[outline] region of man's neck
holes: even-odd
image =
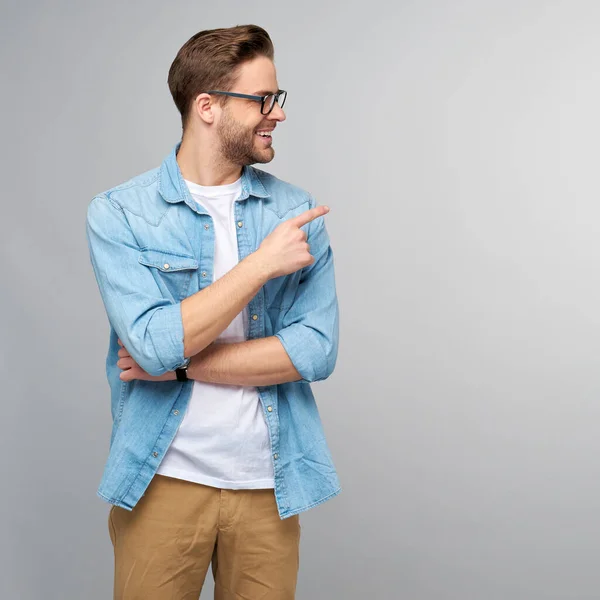
[[[184,137],[178,151],[176,159],[184,179],[203,186],[216,186],[229,184],[235,182],[241,177],[242,171],[242,167],[220,160],[215,157],[214,150],[212,152],[198,143]]]

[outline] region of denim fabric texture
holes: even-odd
[[[191,396],[193,381],[121,381],[118,363],[119,338],[140,367],[152,375],[159,375],[185,364],[180,301],[211,284],[214,254],[214,234],[211,216],[190,195],[177,162],[178,142],[160,166],[94,197],[87,209],[86,232],[92,266],[110,324],[106,371],[111,394],[112,428],[109,453],[97,494],[111,504],[132,510],[147,488],[178,429]],[[341,490],[310,383],[328,378],[334,369],[338,353],[339,315],[335,284],[333,255],[323,216],[304,226],[315,263],[291,274],[269,280],[249,304],[249,339],[277,336],[302,378],[296,382],[257,387],[271,440],[277,506],[281,519],[300,513],[337,495]],[[317,205],[309,193],[250,165],[242,170],[242,192],[234,207],[240,261],[257,249],[263,239],[282,222]]]

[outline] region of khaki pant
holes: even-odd
[[[273,489],[247,490],[225,490],[156,474],[145,493],[132,512],[113,505],[109,514],[109,530],[115,557],[114,600],[198,600],[211,561],[215,585],[215,600],[294,600],[299,564],[300,523],[298,515],[281,520],[278,514]]]

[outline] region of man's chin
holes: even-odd
[[[250,162],[246,163],[247,165],[256,164],[265,164],[271,162],[273,159],[275,154],[274,150],[269,153],[254,153],[250,159]]]

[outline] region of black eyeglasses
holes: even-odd
[[[261,102],[261,114],[269,114],[272,110],[276,102],[279,104],[280,108],[283,108],[288,93],[284,90],[279,90],[275,93],[267,94],[263,96],[244,94],[224,91],[212,90],[204,93],[213,94],[217,94],[240,98],[249,99],[254,101]]]

